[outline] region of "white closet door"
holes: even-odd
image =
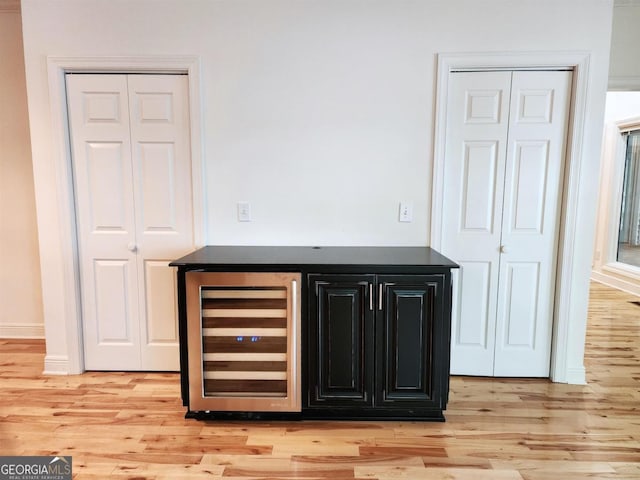
[[[548,376],[549,370],[559,215],[571,72],[462,72],[451,74],[449,87],[442,248],[444,254],[459,262],[461,267],[454,281],[451,373],[456,374],[498,376]]]
[[[190,137],[189,125],[188,77],[184,75],[130,75],[128,79],[134,192],[136,217],[140,337],[142,370],[179,370],[179,357],[175,271],[167,264],[194,249],[194,240],[192,208]]]
[[[537,376],[544,377],[549,376],[556,273],[556,263],[569,105],[572,77],[571,72],[513,72],[507,164],[504,188],[505,199],[502,231],[499,294],[496,329],[495,376]]]
[[[194,248],[191,194],[187,76],[117,75],[67,75],[67,94],[72,147],[82,286],[85,368],[104,370],[179,370],[176,298],[173,271],[166,264]]]
[[[480,375],[491,375],[493,371],[495,340],[495,324],[499,267],[504,175],[508,128],[511,72],[481,72],[477,73],[455,73],[451,75],[449,87],[444,193],[442,252],[459,263],[461,268],[453,273],[452,341],[451,372],[455,374]]]
[[[67,76],[68,100],[72,144],[81,275],[82,282],[83,330],[85,346],[85,366],[89,369],[121,369],[140,364],[139,334],[138,323],[137,261],[134,247],[136,239],[132,184],[131,151],[126,76]]]

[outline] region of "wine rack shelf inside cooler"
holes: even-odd
[[[299,412],[301,408],[300,383],[300,303],[301,274],[297,273],[269,272],[187,272],[185,277],[187,312],[187,333],[189,385],[189,410],[194,411],[269,411]]]
[[[287,397],[287,287],[201,287],[202,336],[204,391],[205,396],[256,396]]]

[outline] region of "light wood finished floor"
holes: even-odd
[[[44,348],[42,341],[0,340],[0,455],[73,455],[74,479],[128,478],[133,479],[303,479],[515,480],[640,479],[640,307],[629,302],[639,299],[593,283],[586,353],[588,386],[569,386],[542,380],[516,380],[452,377],[450,403],[445,423],[396,422],[206,422],[184,419],[184,410],[179,401],[178,374],[96,373],[65,377],[42,376]]]

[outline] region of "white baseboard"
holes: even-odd
[[[46,355],[44,362],[44,368],[43,375],[69,375],[69,362],[68,357],[64,356],[50,355]]]
[[[12,324],[0,324],[0,338],[45,338],[44,325],[42,324],[19,324],[16,323]]]
[[[591,279],[605,285],[640,297],[640,284],[636,281],[628,281],[624,279],[598,271],[591,271]]]
[[[586,370],[583,366],[578,368],[571,368],[567,369],[566,383],[576,385],[587,385],[586,378]]]

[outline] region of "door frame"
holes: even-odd
[[[586,383],[586,372],[581,361],[581,367],[570,366],[573,354],[584,351],[584,336],[579,334],[578,322],[587,323],[574,298],[583,291],[581,279],[576,279],[573,273],[575,265],[581,263],[574,245],[581,237],[578,227],[578,201],[583,160],[582,148],[585,128],[590,56],[583,52],[556,53],[552,52],[522,53],[438,54],[434,142],[430,244],[434,249],[440,249],[443,229],[442,207],[444,202],[444,159],[446,138],[447,101],[450,72],[457,70],[511,70],[570,69],[573,73],[564,177],[562,188],[561,210],[558,247],[550,373],[551,380],[555,382],[581,384]]]
[[[203,161],[204,157],[202,135],[203,124],[201,106],[201,78],[200,59],[196,56],[87,57],[69,57],[49,56],[47,60],[47,68],[53,139],[52,161],[54,165],[58,195],[61,254],[65,261],[63,266],[64,318],[55,325],[46,325],[45,336],[48,353],[50,344],[59,342],[60,337],[66,338],[66,355],[45,355],[44,372],[50,374],[78,374],[84,371],[84,352],[82,328],[82,310],[80,288],[81,282],[74,195],[70,132],[68,120],[65,75],[69,73],[125,74],[135,73],[162,74],[187,74],[188,80],[191,162],[193,222],[194,243],[196,247],[204,245],[206,227],[204,211],[205,193],[203,186],[204,172]],[[64,326],[63,332],[58,331]]]

